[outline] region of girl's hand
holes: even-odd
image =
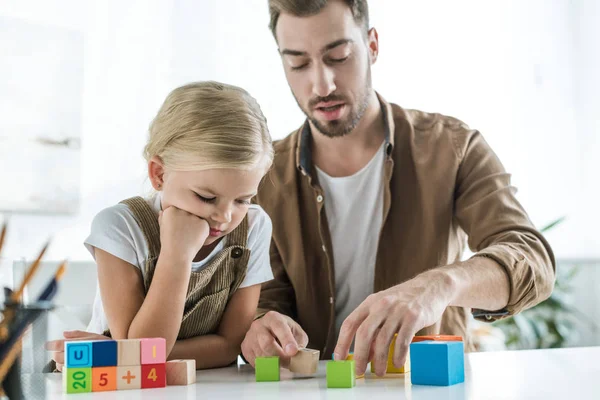
[[[64,339],[57,340],[46,342],[46,350],[53,352],[53,357],[51,358],[55,361],[58,371],[62,371],[65,362],[64,343],[70,341],[102,340],[112,340],[111,338],[100,334],[76,330],[74,331],[67,331],[63,332]]]
[[[161,248],[161,253],[164,252],[175,258],[184,257],[186,262],[191,262],[204,244],[210,232],[210,227],[207,221],[193,214],[175,207],[171,206],[159,213],[159,217]]]

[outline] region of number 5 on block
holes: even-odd
[[[96,368],[92,368],[92,392],[107,391],[113,391],[117,390],[117,382],[116,377],[117,367],[98,367]]]

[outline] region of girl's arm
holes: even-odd
[[[202,369],[226,366],[234,362],[240,353],[241,344],[254,318],[260,293],[260,283],[252,286],[239,289],[232,296],[227,305],[218,329],[217,333],[177,341],[167,359],[196,359],[196,369]]]
[[[144,288],[141,273],[138,268],[102,250],[96,248],[95,253],[98,270],[99,286],[104,310],[113,339],[160,337],[166,338],[166,350],[168,355],[176,340],[183,314],[190,272],[189,260],[179,260],[161,252],[148,293],[144,298]]]

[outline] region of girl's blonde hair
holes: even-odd
[[[175,89],[167,97],[150,126],[148,142],[144,150],[144,157],[148,161],[156,155],[161,159],[166,169],[182,171],[193,171],[220,168],[252,169],[263,165],[266,173],[273,161],[273,147],[265,118],[256,100],[246,91],[238,87],[212,81],[191,83]]]

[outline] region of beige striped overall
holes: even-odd
[[[188,287],[183,317],[177,339],[184,339],[216,332],[228,301],[245,278],[250,251],[247,247],[248,223],[246,216],[239,226],[222,240],[226,241],[223,249],[204,268],[197,272],[192,271]],[[146,294],[150,287],[160,251],[160,230],[156,213],[142,197],[134,197],[121,202],[129,207],[142,231],[149,247],[149,257],[145,263],[144,286]]]

